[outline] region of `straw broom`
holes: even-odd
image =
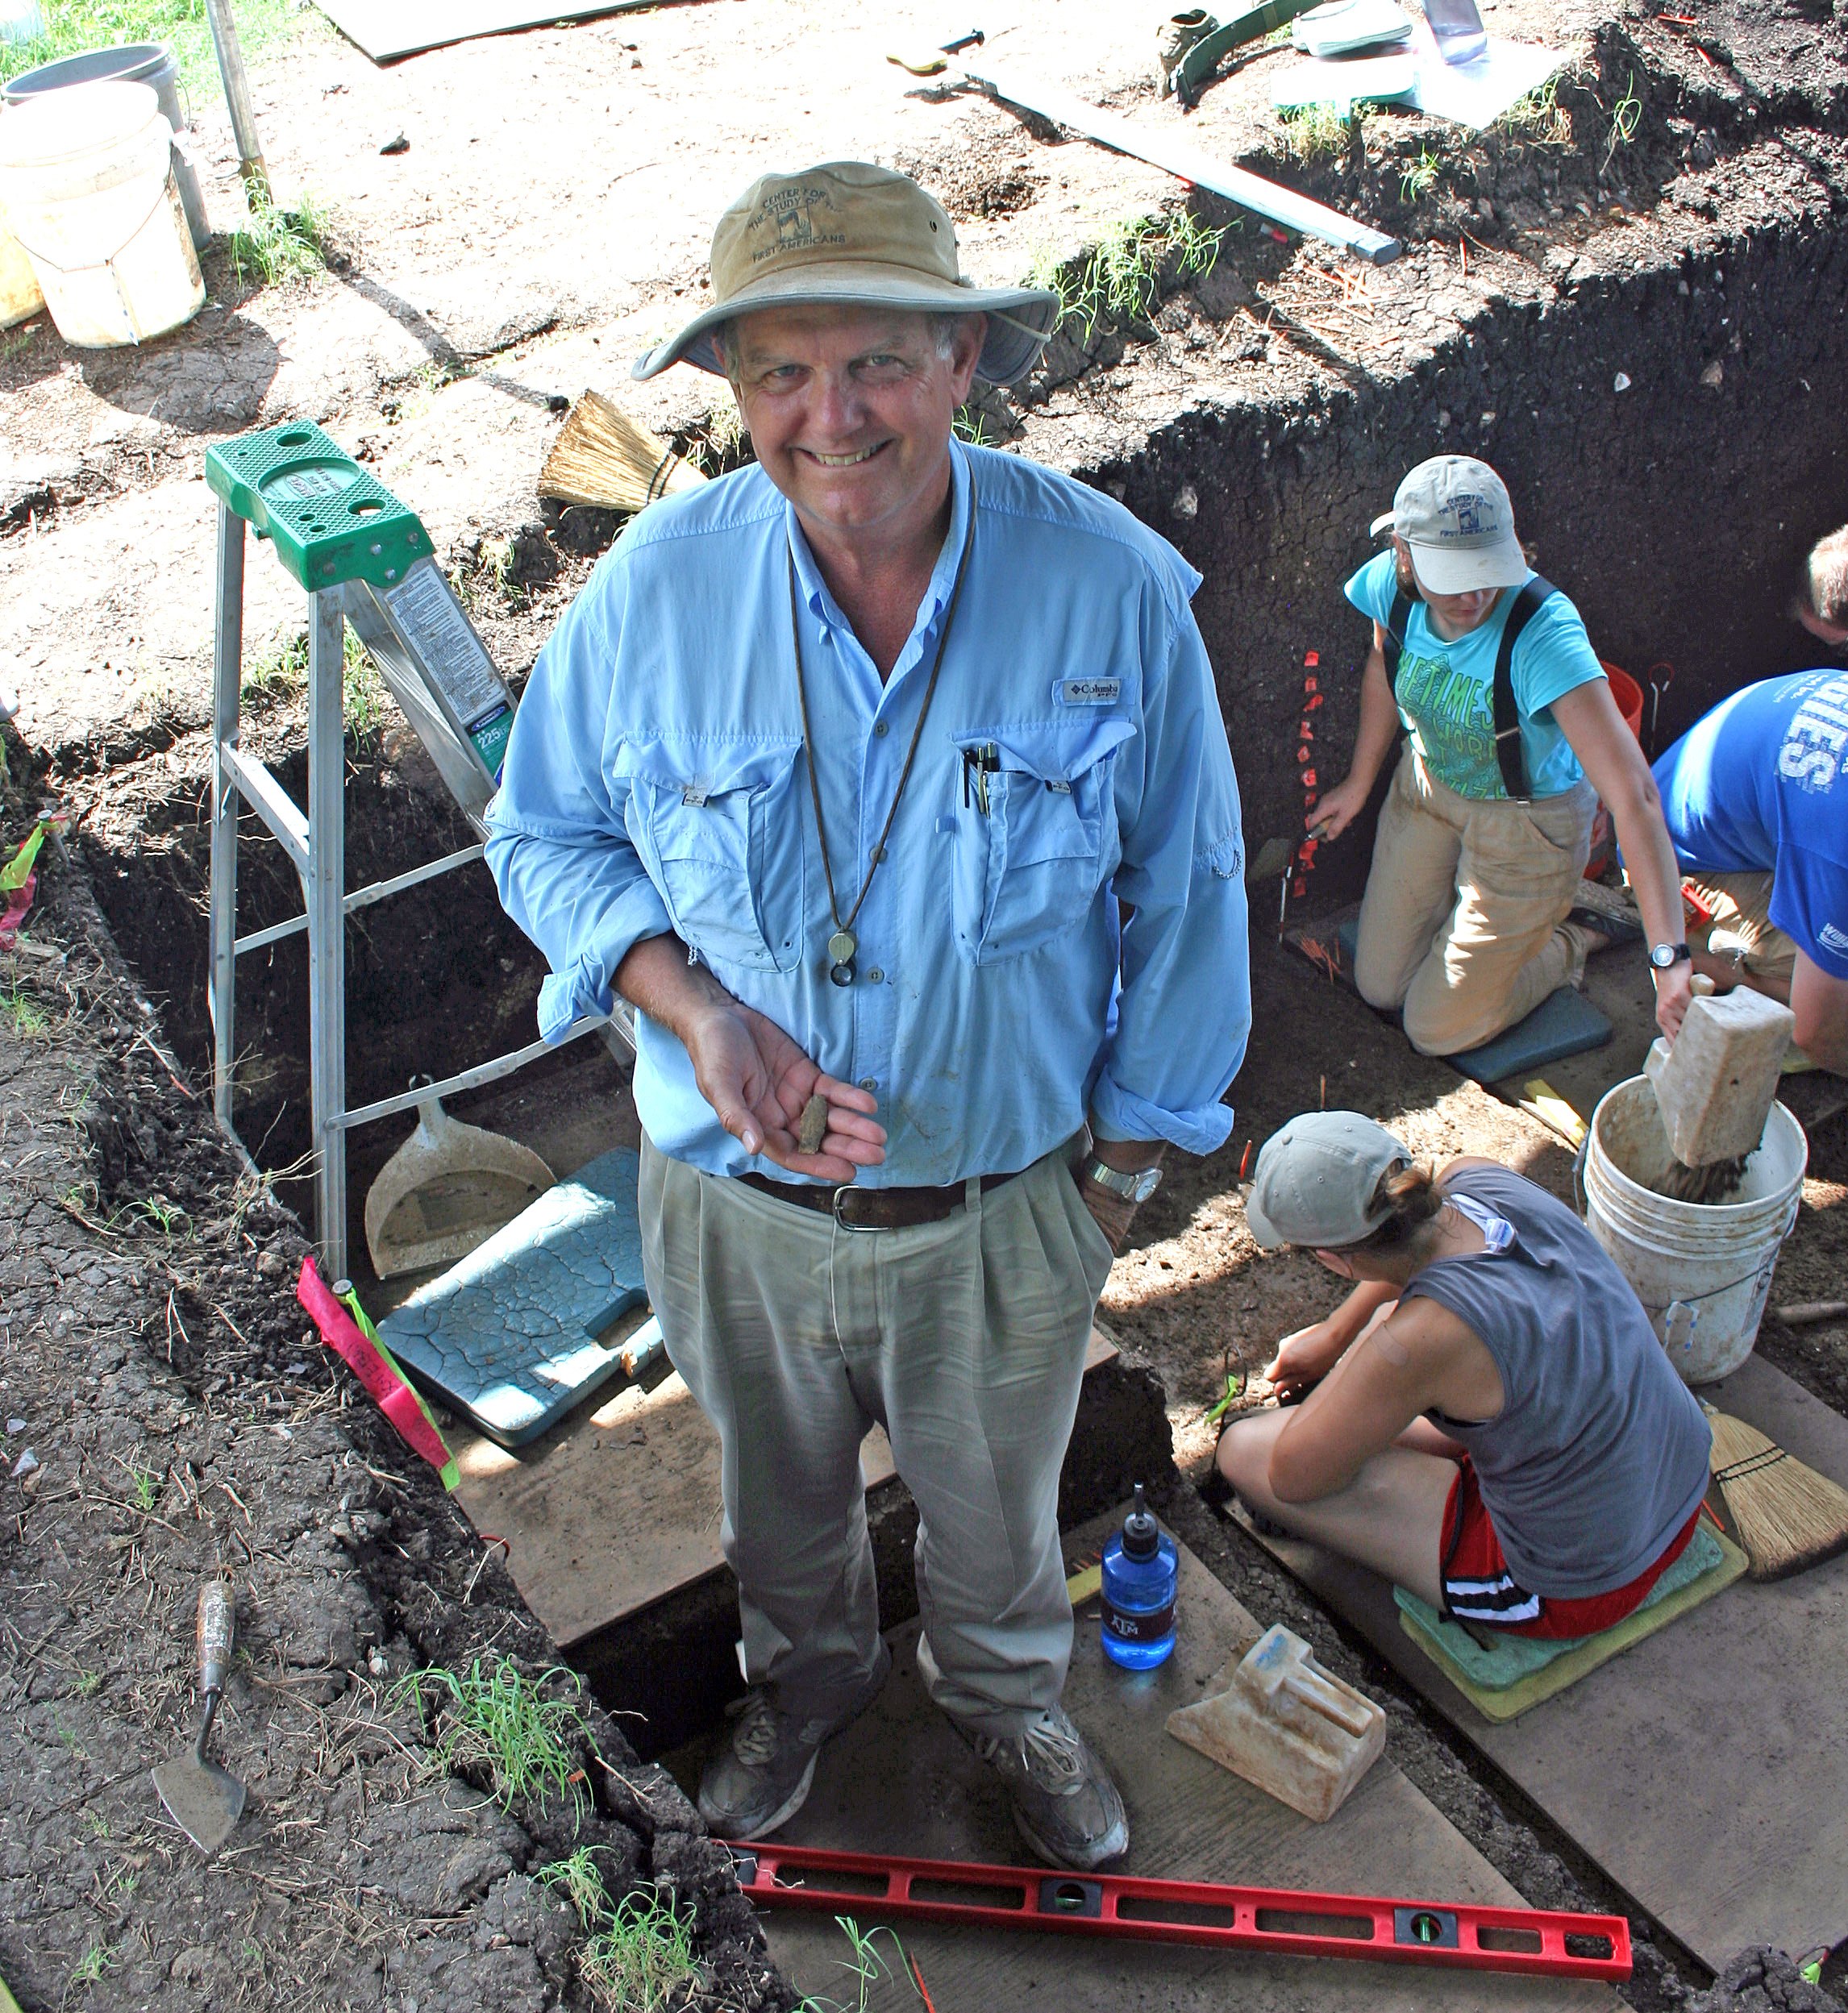
[[[1736,1418],[1704,1405],[1713,1433],[1709,1470],[1718,1484],[1739,1541],[1748,1555],[1752,1579],[1781,1579],[1848,1549],[1848,1492],[1797,1460],[1758,1430]]]
[[[565,502],[626,513],[638,512],[666,494],[702,485],[707,478],[595,390],[587,390],[572,410],[541,471],[538,494]]]

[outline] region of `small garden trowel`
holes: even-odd
[[[193,1752],[181,1754],[152,1770],[152,1781],[169,1815],[201,1850],[210,1855],[221,1848],[235,1826],[245,1803],[246,1786],[206,1756],[205,1749],[221,1700],[232,1653],[235,1615],[230,1588],[215,1578],[201,1587],[196,1618],[198,1683],[204,1706]]]

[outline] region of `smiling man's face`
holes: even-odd
[[[923,314],[867,309],[805,307],[756,310],[731,323],[726,339],[726,362],[758,460],[812,533],[841,543],[903,538],[933,520],[948,492],[948,443],[955,412],[969,394],[984,326],[979,314],[959,320],[946,356],[931,318]]]

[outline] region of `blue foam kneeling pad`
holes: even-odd
[[[1548,1063],[1605,1044],[1612,1037],[1612,1023],[1597,1008],[1571,986],[1559,987],[1517,1024],[1478,1046],[1445,1058],[1461,1073],[1482,1083],[1526,1075]]]
[[[639,1154],[616,1148],[559,1183],[444,1275],[425,1285],[378,1325],[381,1338],[413,1381],[503,1447],[518,1447],[546,1431],[618,1371],[620,1352],[596,1339],[622,1312],[645,1301],[638,1209]]]

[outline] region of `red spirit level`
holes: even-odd
[[[755,1903],[837,1913],[868,1910],[881,1917],[1143,1940],[1205,1947],[1500,1971],[1516,1974],[1619,1981],[1632,1974],[1629,1925],[1623,1917],[1456,1903],[1403,1900],[1103,1874],[1060,1874],[1034,1869],[894,1857],[771,1844],[730,1845],[741,1889]]]

